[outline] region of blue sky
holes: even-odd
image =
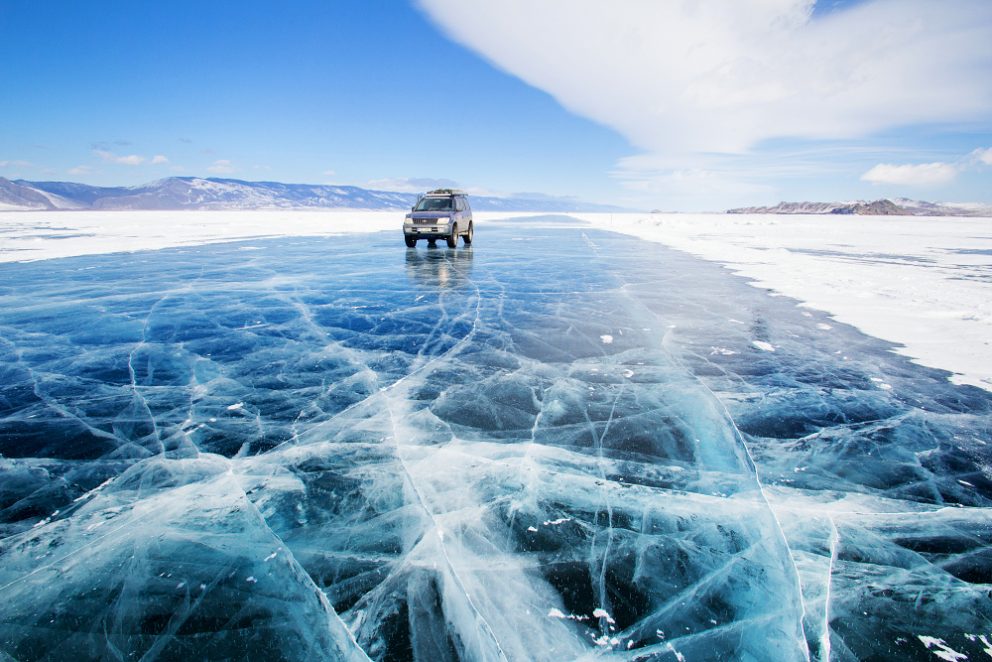
[[[931,19],[917,0],[821,1],[810,9],[808,0],[755,0],[771,13],[753,24],[734,16],[734,3],[714,0],[707,15],[662,13],[641,0],[622,5],[591,0],[553,0],[536,10],[523,1],[300,0],[296,2],[43,2],[0,0],[0,177],[76,181],[103,185],[136,184],[176,174],[421,190],[436,181],[452,181],[473,191],[504,193],[535,191],[644,208],[711,209],[789,199],[839,199],[895,196],[992,202],[992,167],[981,150],[992,147],[992,58],[989,2],[952,0],[941,6],[957,20]],[[804,53],[792,69],[782,65],[806,44],[851,31],[844,21],[892,23],[891,10],[917,20],[887,46],[889,56],[853,45],[842,53]],[[802,99],[856,70],[893,99],[893,110],[840,94],[803,105]],[[820,75],[807,93],[800,66],[846,58],[851,62]],[[942,103],[902,92],[911,85],[940,85],[933,94],[958,100]],[[701,37],[678,52],[664,50],[695,29]],[[616,15],[595,23],[596,2]],[[694,49],[697,54],[676,69],[666,66]],[[919,55],[898,55],[911,41]],[[937,63],[921,68],[914,56]],[[766,36],[764,24],[783,28]],[[933,38],[920,39],[920,24]]]

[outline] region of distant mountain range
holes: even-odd
[[[417,200],[417,194],[366,189],[354,186],[291,184],[272,182],[254,182],[221,178],[171,177],[136,186],[122,187],[101,187],[69,182],[38,182],[0,178],[0,210],[229,210],[328,209],[397,210],[410,208]],[[992,204],[938,203],[898,198],[894,200],[835,202],[782,202],[774,206],[746,207],[727,210],[731,214],[818,214],[857,215],[955,216],[992,217]],[[623,208],[537,194],[523,194],[516,197],[470,196],[472,206],[475,211],[568,212],[625,212]]]
[[[900,198],[893,200],[886,199],[873,201],[833,202],[782,202],[774,206],[766,207],[747,207],[727,210],[731,214],[810,214],[935,216],[992,217],[992,205],[961,203],[936,203]]]
[[[291,184],[273,182],[252,182],[233,179],[186,177],[172,177],[137,186],[125,187],[100,187],[68,182],[40,182],[0,179],[0,210],[253,210],[276,209],[324,209],[347,208],[370,210],[395,210],[409,208],[416,202],[417,194],[372,190],[352,186]],[[623,211],[619,208],[562,198],[535,196],[529,197],[470,196],[472,206],[475,211],[528,211],[551,212],[585,211],[596,212]]]

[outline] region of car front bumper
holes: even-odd
[[[403,231],[406,238],[443,239],[451,236],[453,229],[452,224],[443,225],[425,224],[404,224]]]

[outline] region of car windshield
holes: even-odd
[[[418,201],[418,202],[412,211],[447,211],[452,209],[452,205],[453,199],[449,197],[425,197]]]

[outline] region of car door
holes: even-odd
[[[455,202],[455,213],[454,217],[455,229],[455,234],[461,234],[464,230],[466,226],[464,219],[464,214],[466,206],[464,198],[456,195]]]

